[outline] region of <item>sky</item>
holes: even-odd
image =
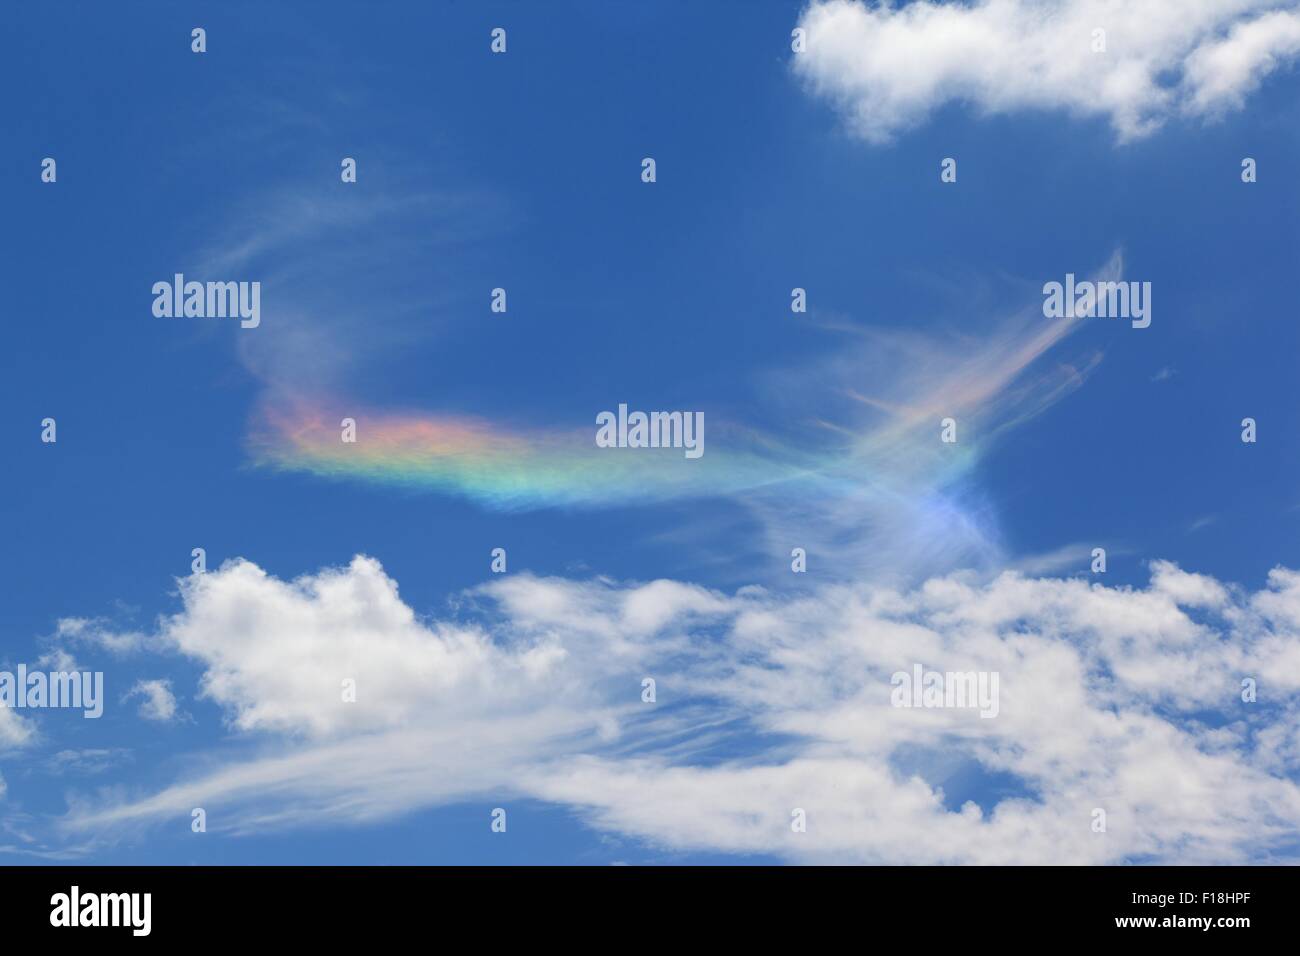
[[[1300,857],[1300,458],[1294,277],[1300,240],[1300,5],[1293,0],[793,2],[260,4],[12,3],[0,47],[7,110],[0,170],[6,288],[0,408],[4,602],[0,670],[102,672],[104,712],[0,705],[0,854],[10,864],[1262,863]],[[703,415],[703,450],[598,446],[598,416],[619,408]],[[1045,285],[1067,277],[1147,287],[1150,320],[1045,315]],[[259,319],[155,315],[155,283],[259,282]],[[898,706],[895,677],[922,671],[997,675],[996,715],[961,706]]]

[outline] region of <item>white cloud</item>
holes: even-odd
[[[327,570],[289,582],[279,581],[247,561],[229,562],[218,571],[192,576],[179,582],[186,610],[164,622],[162,639],[170,646],[205,663],[201,694],[226,708],[235,727],[245,731],[272,731],[320,739],[480,716],[500,717],[511,712],[542,710],[547,700],[568,693],[576,705],[594,699],[573,676],[566,658],[577,649],[593,654],[598,648],[548,638],[502,647],[479,626],[420,621],[376,560],[358,556],[348,568]],[[344,681],[354,682],[356,702],[344,702]],[[610,662],[618,658],[615,647],[600,649]],[[546,607],[544,595],[538,595],[539,610]]]
[[[14,709],[4,706],[0,706],[0,751],[19,748],[31,743],[36,735],[35,728],[30,720],[18,714]]]
[[[92,775],[102,773],[133,759],[132,751],[122,748],[88,748],[79,750],[66,749],[57,752],[44,761],[44,769],[51,774],[58,775],[69,773],[80,775]]]
[[[209,809],[209,824],[233,832],[366,821],[453,801],[534,797],[576,807],[587,824],[673,847],[775,853],[797,860],[912,863],[1231,862],[1260,858],[1300,825],[1300,749],[1295,692],[1300,689],[1300,574],[1280,569],[1254,594],[1158,561],[1146,589],[1107,588],[1086,579],[948,576],[901,590],[863,584],[826,586],[796,597],[749,587],[731,595],[666,580],[637,585],[512,575],[479,588],[460,608],[472,621],[421,621],[374,559],[358,557],[348,566],[282,583],[244,560],[182,582],[183,611],[166,621],[158,638],[203,663],[203,693],[224,707],[254,752],[219,762],[149,797],[121,802],[74,800],[63,831],[109,839],[124,825],[185,817],[195,805]],[[991,670],[1000,673],[1000,714],[987,720],[968,710],[892,708],[889,675],[915,663],[937,670]],[[953,804],[954,773],[974,770],[1018,780],[1019,794],[985,806]],[[1239,699],[1244,676],[1259,681],[1260,703]],[[343,702],[338,686],[345,675],[357,680],[357,703]],[[643,676],[656,677],[658,703],[639,700]],[[790,811],[807,810],[808,833],[791,833]],[[1107,810],[1108,833],[1091,832],[1093,808]],[[710,758],[718,741],[740,757]]]
[[[69,673],[80,670],[74,656],[63,647],[54,647],[49,651],[39,656],[37,660],[38,666],[52,671]]]
[[[1203,43],[1186,60],[1186,77],[1191,93],[1186,109],[1193,113],[1212,113],[1243,106],[1246,95],[1257,89],[1264,77],[1300,53],[1300,16],[1293,12],[1275,11],[1251,20],[1236,23],[1227,37],[1217,42]]]
[[[965,103],[986,114],[1051,109],[1108,118],[1121,141],[1148,135],[1176,111],[1205,116],[1238,107],[1263,77],[1300,54],[1300,20],[1294,0],[976,0],[967,4],[931,2],[869,5],[853,0],[814,0],[801,16],[800,25],[808,32],[807,51],[792,57],[793,69],[818,93],[839,105],[854,131],[872,142],[883,142],[924,121],[934,109],[950,103]],[[1093,52],[1093,32],[1105,30],[1105,52]]]
[[[824,426],[826,450],[806,479],[748,491],[738,497],[756,517],[765,539],[761,552],[784,556],[795,543],[815,555],[820,574],[894,575],[901,579],[964,567],[993,568],[1006,563],[994,517],[969,481],[976,464],[1014,429],[1042,414],[1081,387],[1103,358],[1095,351],[1060,357],[1048,366],[1047,355],[1082,326],[1075,318],[1043,319],[1041,281],[1011,292],[1031,304],[981,322],[979,297],[967,292],[952,301],[945,334],[874,328],[858,330],[859,342],[849,342],[824,359],[765,377],[766,392],[787,397],[784,413],[800,422],[806,434],[809,422]],[[1118,281],[1124,276],[1124,255],[1117,249],[1089,275],[1092,281]],[[940,442],[941,421],[949,416],[958,422],[958,443]]]
[[[102,649],[118,655],[132,653],[141,649],[145,639],[141,633],[132,631],[120,632],[111,629],[104,620],[97,618],[68,617],[59,619],[56,623],[56,631],[47,639],[57,642],[71,642]],[[55,648],[54,653],[66,662],[71,659],[62,648]]]
[[[141,717],[150,720],[164,722],[172,720],[177,715],[177,705],[169,679],[143,679],[137,681],[123,698],[142,697],[142,702],[138,710]]]

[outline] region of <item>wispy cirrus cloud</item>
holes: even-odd
[[[257,387],[246,438],[251,463],[269,470],[465,498],[493,510],[588,509],[722,499],[747,515],[748,537],[767,555],[787,555],[794,545],[817,550],[825,568],[929,573],[965,564],[984,566],[1000,557],[996,522],[965,478],[1008,432],[1081,386],[1101,358],[1096,352],[1052,360],[1050,353],[1082,323],[1075,319],[1044,319],[1034,291],[997,314],[973,314],[968,302],[957,327],[920,332],[845,324],[846,337],[823,357],[782,369],[775,359],[750,409],[705,410],[707,452],[697,461],[660,449],[628,451],[597,448],[594,441],[596,407],[580,418],[541,417],[522,394],[509,419],[466,402],[436,407],[385,397],[384,369],[418,344],[427,345],[457,313],[428,276],[410,266],[508,229],[514,213],[494,194],[469,190],[455,196],[390,179],[382,188],[353,191],[338,184],[247,199],[190,259],[204,275],[259,275],[266,285],[267,318],[256,331],[235,337],[239,358]],[[941,418],[957,418],[960,438],[954,446],[938,441]],[[1099,269],[1099,278],[1119,278],[1124,265],[1118,252]],[[342,419],[357,422],[357,442],[341,442]]]
[[[946,566],[996,553],[993,528],[961,495],[961,480],[1004,434],[1049,408],[1082,384],[1102,358],[1095,350],[1069,361],[1047,362],[1046,355],[1082,324],[1075,318],[1044,319],[1039,299],[992,320],[968,316],[969,327],[951,335],[865,328],[823,360],[766,374],[767,393],[798,397],[776,408],[757,409],[746,423],[706,414],[707,451],[699,460],[685,460],[679,450],[647,449],[634,453],[595,446],[595,420],[548,426],[486,418],[461,411],[382,407],[350,397],[345,383],[323,390],[286,374],[274,377],[254,411],[248,445],[254,463],[271,469],[463,497],[493,509],[594,508],[716,497],[730,499],[756,516],[773,548],[797,540],[862,570],[866,551],[842,543],[873,541],[875,563],[908,568],[946,553]],[[1123,257],[1116,251],[1093,278],[1116,281],[1123,273]],[[941,420],[957,419],[960,439],[953,445],[939,442]],[[356,422],[356,442],[342,442],[343,418]],[[898,543],[896,548],[880,549],[880,540]]]

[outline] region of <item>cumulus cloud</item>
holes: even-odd
[[[594,705],[595,698],[572,673],[569,657],[578,652],[594,657],[598,650],[610,667],[620,656],[614,642],[599,648],[593,635],[585,643],[577,638],[495,642],[480,624],[419,620],[376,560],[359,556],[347,568],[329,569],[288,582],[275,579],[248,561],[231,562],[217,572],[191,576],[180,583],[186,610],[164,622],[162,639],[169,645],[206,665],[200,693],[226,708],[234,727],[243,731],[270,731],[317,739],[481,716],[496,718],[515,712],[537,713],[557,696]]]
[[[510,575],[466,595],[456,617],[424,621],[404,601],[377,561],[359,556],[348,566],[284,582],[243,560],[182,582],[183,610],[165,621],[158,637],[205,667],[202,689],[255,748],[143,798],[116,802],[75,798],[60,828],[91,840],[207,807],[211,825],[234,832],[364,821],[466,799],[536,798],[575,807],[588,825],[672,847],[770,853],[804,861],[922,863],[1235,862],[1266,858],[1300,832],[1300,749],[1295,692],[1300,689],[1300,574],[1280,568],[1254,593],[1157,561],[1146,588],[1109,588],[1083,578],[947,575],[904,590],[857,582],[788,595],[754,587],[727,594],[673,581],[630,584]],[[1001,704],[992,720],[971,709],[893,707],[891,676],[916,664],[940,672],[997,672]],[[993,774],[1016,784],[1000,798],[962,796],[962,778]],[[656,678],[657,702],[641,701],[642,678]],[[807,833],[789,826],[794,808],[807,812]],[[1259,701],[1241,699],[1246,678],[1257,681]],[[1097,808],[1108,815],[1105,834],[1091,829]],[[340,693],[344,679],[355,680],[355,703]]]
[[[1275,11],[1252,20],[1237,22],[1224,40],[1201,44],[1186,60],[1185,73],[1190,94],[1186,107],[1191,113],[1214,113],[1242,106],[1246,96],[1257,88],[1265,77],[1300,53],[1300,16],[1293,12]]]
[[[30,720],[20,715],[12,708],[0,705],[0,751],[20,748],[32,742],[36,735],[35,727]]]
[[[148,720],[166,722],[174,719],[177,713],[176,699],[171,689],[171,681],[166,679],[143,679],[137,681],[123,698],[128,700],[137,697],[143,699],[138,710],[140,716]]]
[[[1300,51],[1300,16],[1294,0],[1165,0],[1150,3],[1109,0],[979,0],[966,4],[920,1],[903,5],[862,3],[857,0],[813,0],[800,17],[807,36],[807,52],[793,55],[792,68],[817,93],[838,104],[854,131],[871,142],[883,142],[924,121],[935,108],[960,102],[988,114],[1035,110],[1062,110],[1075,115],[1107,117],[1121,142],[1148,135],[1177,111],[1199,117],[1238,107],[1269,73],[1291,62]],[[1094,51],[1096,30],[1104,31],[1105,51]]]
[[[49,670],[69,673],[79,670],[80,668],[74,656],[63,647],[54,647],[49,651],[40,655],[37,660],[38,666]]]

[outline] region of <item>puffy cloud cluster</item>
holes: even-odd
[[[144,719],[161,722],[172,721],[177,715],[177,703],[171,688],[171,681],[167,679],[143,679],[136,682],[128,692],[126,698],[138,698],[142,701],[137,711]]]
[[[237,831],[371,819],[469,798],[532,797],[573,806],[589,825],[674,847],[776,853],[798,860],[973,863],[1229,862],[1263,858],[1300,829],[1300,743],[1295,695],[1300,686],[1300,574],[1279,569],[1253,594],[1158,561],[1146,588],[1108,588],[1083,578],[951,575],[909,589],[837,584],[790,596],[752,587],[730,595],[671,581],[629,584],[510,575],[471,592],[447,620],[421,620],[376,560],[358,557],[349,565],[285,583],[244,560],[182,582],[183,610],[164,622],[157,638],[204,666],[201,694],[223,706],[233,727],[256,741],[257,751],[136,801],[75,805],[61,826],[84,836],[209,808],[209,826]],[[893,707],[890,676],[917,663],[936,671],[994,671],[1000,675],[1000,707],[991,720],[970,709]],[[975,787],[973,800],[956,799],[972,775],[1015,782],[1010,793]],[[642,678],[656,679],[657,702],[641,701]],[[794,808],[807,812],[807,833],[790,827]],[[1258,702],[1241,699],[1246,678],[1257,681]],[[1097,808],[1106,811],[1106,833],[1092,831]],[[355,681],[356,703],[343,700],[343,681]]]
[[[35,729],[29,720],[21,716],[13,709],[6,707],[0,707],[0,753],[6,750],[20,748],[31,742],[35,735]]]
[[[1174,113],[1209,117],[1240,105],[1268,74],[1292,62],[1300,50],[1300,14],[1293,0],[1163,0],[1154,3],[1107,0],[978,0],[967,4],[921,1],[902,5],[861,3],[856,0],[814,0],[803,13],[799,24],[807,33],[807,50],[793,57],[793,68],[817,92],[838,104],[854,130],[869,141],[882,142],[925,119],[934,109],[949,103],[966,103],[987,114],[1031,110],[1064,110],[1076,115],[1108,117],[1121,141],[1148,135]],[[1105,52],[1095,51],[1097,30],[1104,31]]]

